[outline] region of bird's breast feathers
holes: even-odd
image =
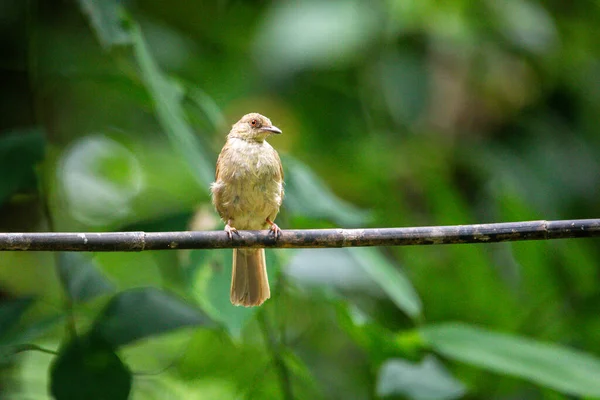
[[[282,202],[283,194],[283,186],[280,159],[273,147],[265,141],[261,142],[250,142],[241,139],[231,138],[227,143],[219,161],[220,165],[216,182],[212,186],[213,200],[223,219],[234,218],[234,226],[239,229],[264,229],[266,217],[274,219]]]
[[[280,173],[280,162],[275,150],[267,141],[259,142],[248,141],[234,138],[229,140],[229,149],[228,153],[230,158],[229,162],[233,169],[232,174],[236,176],[240,176],[245,179],[254,179],[254,177],[261,177],[265,179],[277,179],[281,180]]]

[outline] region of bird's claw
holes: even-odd
[[[239,235],[239,234],[236,228],[231,226],[229,223],[227,223],[224,229],[228,236],[231,241],[233,238],[233,233]]]
[[[275,238],[275,239],[279,239],[282,233],[282,231],[278,226],[278,225],[268,220],[266,221],[270,223],[270,226],[269,231],[272,232]]]

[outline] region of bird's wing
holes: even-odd
[[[282,163],[279,155],[277,151],[273,149],[274,154],[279,166],[279,177],[282,182],[283,182],[284,178],[284,172]]]
[[[218,157],[217,163],[216,164],[215,181],[218,181],[220,177],[220,168],[224,161],[224,160],[228,155],[229,151],[229,147],[225,144]]]
[[[283,186],[284,182],[284,172],[282,163],[279,155],[277,151],[273,150],[277,161],[279,166],[279,180],[281,183],[281,191],[280,195],[281,200],[283,200],[285,191]]]

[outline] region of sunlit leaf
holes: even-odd
[[[559,391],[578,396],[600,397],[600,359],[588,354],[554,344],[540,342],[530,339],[513,335],[503,334],[459,323],[448,323],[422,328],[421,333],[432,349],[447,357],[495,372],[519,377]]]
[[[37,181],[34,168],[37,163],[41,162],[44,156],[45,142],[41,129],[36,128],[17,130],[0,136],[0,204],[4,203],[11,195],[20,190],[30,190],[37,188]]]
[[[329,67],[347,63],[361,56],[365,47],[377,36],[380,28],[372,8],[363,2],[353,1],[330,1],[324,2],[309,1],[305,2],[277,3],[264,20],[255,43],[257,60],[266,71],[278,73],[292,72],[305,67]]]
[[[53,397],[58,400],[87,399],[91,400],[120,399],[127,400],[131,390],[132,376],[130,371],[114,352],[114,348],[96,337],[87,336],[82,338],[76,338],[62,348],[59,355],[53,362],[50,369],[50,391]]]
[[[410,282],[400,269],[389,260],[378,250],[374,248],[363,247],[363,248],[326,249],[312,250],[299,250],[284,270],[287,275],[305,284],[316,284],[343,289],[359,290],[380,297],[387,296],[403,311],[412,318],[416,318],[422,313],[422,306],[420,298]],[[365,275],[371,279],[365,279]]]
[[[465,394],[466,388],[460,381],[456,380],[439,360],[433,356],[428,355],[420,363],[412,363],[402,359],[391,359],[385,362],[380,369],[377,381],[377,394],[380,396],[405,396],[410,399],[419,400],[448,400],[460,398]]]
[[[0,356],[4,360],[0,361],[0,365],[7,363],[12,363],[13,365],[9,367],[11,372],[5,381],[7,384],[3,386],[2,395],[2,400],[45,399],[50,399],[49,388],[50,377],[49,370],[51,363],[56,357],[50,354],[44,353],[37,351],[27,351],[19,354],[14,358],[9,358],[2,354]],[[59,344],[54,340],[46,347],[54,349],[58,348]],[[19,363],[15,369],[15,361]]]
[[[70,298],[75,301],[86,301],[102,295],[110,293],[114,291],[114,286],[98,269],[89,258],[79,253],[71,252],[61,252],[58,257],[58,269],[60,278],[65,289]]]
[[[244,338],[253,344],[236,343],[232,341],[230,336],[223,330],[199,330],[190,337],[189,345],[185,348],[186,354],[177,365],[177,376],[188,382],[196,382],[200,379],[205,378],[215,382],[221,381],[226,387],[228,382],[236,384],[236,392],[238,396],[245,389],[241,386],[253,386],[251,377],[255,377],[258,373],[264,375],[264,367],[270,363],[270,355],[262,345],[256,346],[257,341],[262,341],[262,335],[258,332]],[[218,395],[215,399],[224,398],[232,398],[231,396],[219,397]]]
[[[133,400],[154,400],[177,399],[234,399],[239,394],[239,390],[231,380],[218,378],[211,376],[205,379],[201,378],[194,381],[193,385],[177,376],[164,374],[160,376],[160,379],[150,379],[136,382],[135,390],[131,398]]]
[[[127,291],[117,294],[108,304],[94,324],[93,331],[113,346],[118,347],[150,336],[162,334],[185,327],[211,325],[212,321],[200,310],[171,295],[154,288],[145,288]]]
[[[535,2],[523,0],[508,0],[500,2],[489,2],[497,14],[502,25],[502,33],[516,45],[533,52],[544,52],[550,49],[556,42],[556,29],[553,19],[542,5]]]
[[[285,189],[286,193],[284,203],[286,208],[294,215],[302,215],[317,219],[327,219],[346,227],[362,226],[369,218],[368,212],[361,210],[336,196],[324,183],[320,178],[305,165],[297,160],[288,156],[283,158],[283,163],[285,170]]]
[[[422,303],[417,293],[408,279],[397,266],[393,265],[379,250],[372,248],[365,247],[361,248],[352,248],[348,250],[359,264],[372,278],[390,298],[395,304],[409,316],[413,318],[419,317],[422,311]]]
[[[66,209],[74,219],[87,225],[103,227],[119,223],[131,217],[134,211],[132,206],[135,199],[145,186],[145,177],[137,156],[124,145],[107,136],[96,134],[81,137],[64,151],[56,171],[60,183],[60,187],[63,200],[67,205]]]
[[[89,18],[90,23],[103,47],[108,48],[114,45],[120,45],[129,43],[131,39],[123,25],[122,18],[121,2],[117,0],[78,0],[81,10]]]
[[[333,288],[345,290],[354,290],[376,295],[381,293],[380,287],[371,279],[365,279],[365,272],[358,262],[353,256],[350,249],[344,248],[336,249],[333,248],[329,249],[301,249],[296,251],[284,270],[285,274],[292,278],[298,282],[307,285],[322,285],[325,289]]]

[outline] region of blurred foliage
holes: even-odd
[[[278,221],[283,228],[368,227],[461,224],[524,220],[590,218],[600,216],[600,79],[600,37],[596,33],[600,12],[597,2],[382,0],[298,1],[294,2],[147,0],[1,0],[0,193],[1,231],[209,230],[222,228],[208,199],[213,167],[229,126],[248,111],[267,114],[285,133],[270,142],[283,154],[287,196]],[[0,398],[266,399],[319,398],[370,399],[559,399],[600,397],[600,251],[596,240],[378,249],[267,250],[273,298],[260,308],[240,309],[229,304],[231,251],[78,254],[6,253],[0,259]]]

